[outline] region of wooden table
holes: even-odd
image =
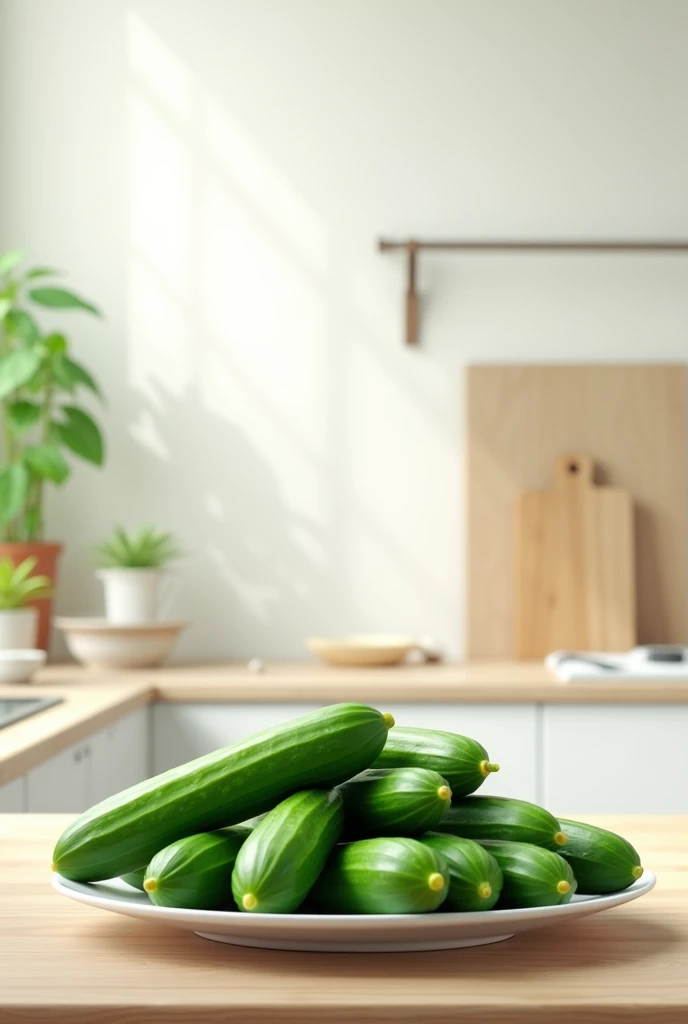
[[[49,888],[49,867],[52,845],[70,817],[62,815],[0,815],[0,1023],[59,1022],[66,1024],[160,1024],[164,1022],[255,1024],[355,1024],[385,1022],[423,1024],[551,1024],[685,1024],[688,1019],[688,816],[591,818],[625,834],[638,848],[645,864],[659,875],[658,887],[641,901],[574,923],[560,932],[552,928],[515,937],[501,944],[454,951],[407,954],[325,954],[264,951],[211,943],[191,934],[137,922],[68,901]]]

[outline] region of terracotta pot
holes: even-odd
[[[0,543],[0,558],[9,557],[15,567],[29,557],[36,557],[37,563],[33,571],[37,575],[44,575],[50,578],[55,589],[57,581],[57,562],[62,550],[62,545],[54,543],[32,542],[24,543]],[[36,646],[41,649],[48,651],[50,640],[53,598],[44,598],[31,603],[38,611],[38,626]]]

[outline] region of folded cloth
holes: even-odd
[[[688,662],[672,662],[648,660],[642,656],[642,648],[626,652],[588,652],[556,651],[547,655],[544,660],[545,666],[563,683],[594,683],[603,680],[607,682],[630,682],[635,681],[646,682],[650,680],[663,681],[667,680],[688,682]]]

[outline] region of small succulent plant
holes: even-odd
[[[127,531],[117,525],[108,539],[96,547],[95,551],[97,564],[103,568],[146,568],[159,569],[180,556],[181,553],[172,534],[158,530],[153,526],[145,526],[137,531]]]
[[[6,556],[0,559],[0,610],[8,610],[21,608],[35,600],[51,596],[52,590],[51,581],[46,575],[31,575],[37,563],[36,557],[28,557],[17,566]]]

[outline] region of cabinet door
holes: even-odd
[[[219,748],[239,741],[255,733],[317,709],[318,704],[233,704],[227,703],[209,704],[161,703],[153,705],[153,773],[158,773]]]
[[[410,726],[454,732],[474,738],[486,748],[490,759],[500,765],[500,771],[489,776],[480,788],[481,795],[501,795],[535,801],[539,799],[537,771],[538,711],[536,705],[516,704],[511,705],[493,704],[385,704],[380,709],[392,712],[397,726]]]
[[[545,803],[553,813],[573,817],[596,813],[686,813],[688,806],[688,704],[635,705],[623,704],[581,705],[546,705],[543,722],[543,772]]]
[[[87,807],[86,757],[84,743],[65,750],[30,771],[27,776],[27,810],[32,813],[82,812]]]
[[[26,776],[21,776],[0,787],[0,813],[8,813],[23,812],[26,808]]]
[[[87,760],[87,801],[90,806],[149,777],[149,728],[148,707],[131,712],[96,733],[86,744]]]

